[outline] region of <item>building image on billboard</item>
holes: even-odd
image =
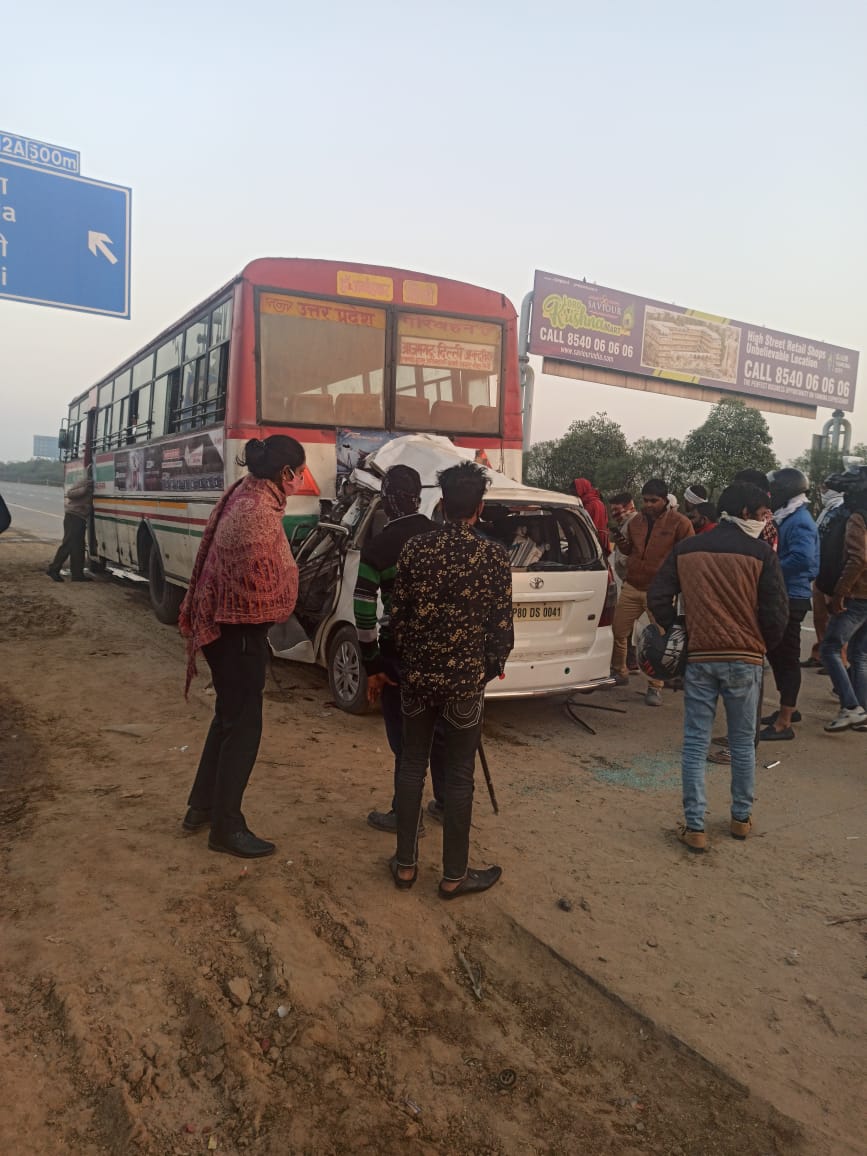
[[[737,371],[740,348],[740,329],[705,318],[697,318],[663,309],[648,307],[645,312],[641,361],[642,368],[652,372],[659,370],[704,377],[734,384],[737,380]]]

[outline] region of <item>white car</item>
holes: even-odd
[[[611,623],[617,593],[592,522],[577,497],[526,487],[490,469],[490,483],[479,531],[502,542],[512,562],[515,645],[502,678],[487,685],[488,698],[528,697],[596,688],[610,683]],[[362,545],[385,524],[378,496],[380,476],[394,463],[410,465],[420,473],[423,486],[421,511],[437,521],[440,496],[437,473],[472,456],[446,439],[429,435],[411,435],[388,442],[367,459],[364,470],[356,469],[327,520],[322,520],[295,550],[299,571],[299,598],[293,618],[270,631],[271,650],[279,657],[325,665],[335,703],[347,712],[360,713],[366,709],[366,683],[354,624],[353,595]]]

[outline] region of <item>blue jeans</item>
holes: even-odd
[[[840,698],[841,707],[850,710],[860,706],[867,710],[867,600],[850,598],[843,612],[830,617],[820,649],[821,660],[829,674],[834,688]],[[842,645],[848,645],[849,673],[844,667],[841,656]]]
[[[706,806],[705,782],[706,762],[718,700],[721,695],[725,706],[731,763],[731,814],[736,820],[745,821],[752,813],[755,772],[755,729],[762,684],[762,666],[741,661],[705,663],[688,663],[684,680],[684,733],[682,759],[683,805],[687,826],[694,830],[703,831]]]

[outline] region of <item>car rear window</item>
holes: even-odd
[[[605,568],[597,539],[592,529],[579,514],[562,507],[524,506],[486,500],[483,519],[476,525],[479,532],[502,543],[509,553],[512,570],[517,571],[528,570],[580,570]]]

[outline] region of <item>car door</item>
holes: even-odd
[[[611,630],[601,629],[609,588],[609,570],[590,519],[580,507],[510,504],[508,522],[513,542],[509,548],[512,571],[515,646],[506,668],[506,678],[488,687],[490,696],[547,693],[606,680],[610,668]]]

